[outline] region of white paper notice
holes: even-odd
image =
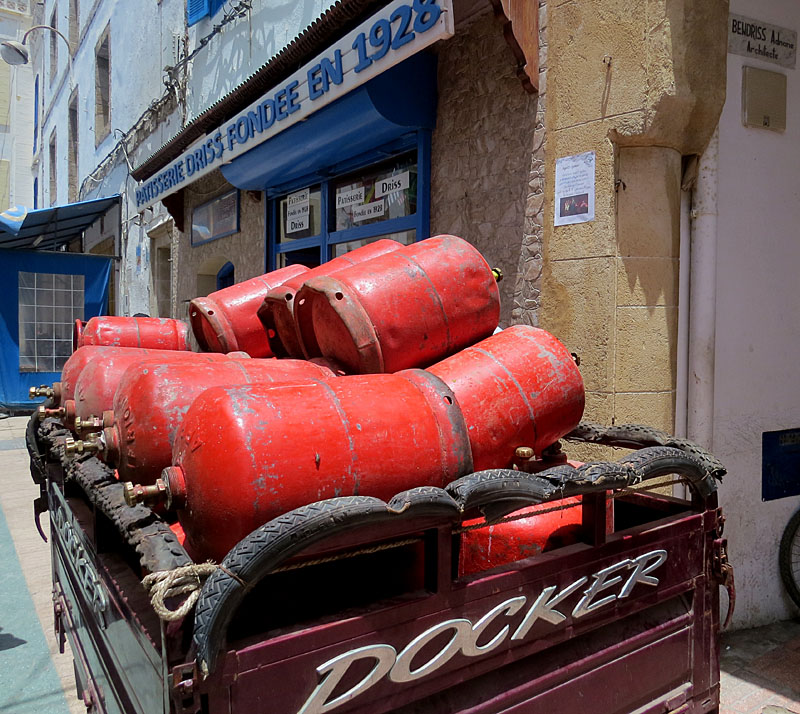
[[[361,222],[376,217],[384,216],[384,208],[385,202],[382,200],[367,204],[353,207],[352,216],[353,222]]]
[[[408,189],[410,185],[410,175],[409,170],[405,172],[382,179],[377,180],[375,186],[375,197],[381,197],[394,192]]]
[[[345,208],[352,205],[358,205],[364,202],[365,193],[364,186],[344,191],[337,191],[336,196],[336,209]]]
[[[587,152],[582,154],[557,159],[556,164],[555,189],[555,216],[554,225],[559,226],[587,222],[594,220],[595,215],[595,152]]]
[[[310,208],[309,204],[309,189],[304,189],[287,196],[287,211],[286,234],[309,229]]]

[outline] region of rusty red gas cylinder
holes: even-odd
[[[308,268],[301,265],[292,265],[231,286],[191,301],[189,311],[191,326],[198,343],[204,351],[215,352],[246,351],[253,357],[270,357],[272,353],[265,331],[257,316],[257,312],[267,294],[276,287],[307,272]]]
[[[536,456],[574,428],[582,417],[584,406],[584,388],[582,378],[573,358],[561,342],[545,330],[516,324],[428,368],[449,385],[455,394],[470,430],[470,441],[476,470],[511,467],[517,447],[530,447]]]
[[[466,241],[454,236],[442,235],[416,243],[329,276],[314,277],[307,280],[296,297],[295,319],[304,344],[317,346],[320,353],[342,364],[347,371],[358,373],[391,373],[405,368],[428,365],[491,334],[498,324],[500,303],[495,274],[478,251]]]
[[[524,559],[560,547],[580,542],[583,511],[580,497],[571,497],[560,501],[541,504],[519,510],[514,516],[528,514],[528,517],[467,531],[462,534],[459,555],[459,576],[465,576]],[[463,526],[468,528],[484,522],[482,518],[464,521]],[[552,511],[553,507],[561,510]]]
[[[296,293],[307,279],[317,276],[331,275],[342,270],[403,248],[403,244],[390,239],[381,239],[358,248],[286,281],[283,285],[269,292],[258,310],[258,316],[268,337],[272,351],[276,356],[283,357],[289,356],[297,358],[320,356],[319,351],[305,348],[294,322],[294,298]]]
[[[88,362],[81,371],[76,381],[72,400],[64,400],[64,425],[72,430],[76,416],[85,419],[91,416],[100,416],[102,412],[112,408],[114,395],[121,379],[126,370],[133,365],[150,358],[166,363],[177,362],[186,362],[197,364],[247,358],[243,352],[227,355],[211,353],[206,354],[166,350],[143,350],[128,348],[115,348],[121,351],[108,355],[104,354]]]
[[[204,392],[192,403],[176,435],[171,466],[162,475],[187,536],[186,545],[195,559],[222,559],[232,546],[258,526],[280,514],[310,502],[342,495],[369,495],[387,500],[403,490],[420,485],[442,486],[472,470],[466,427],[450,389],[441,380],[419,369],[392,375],[345,376],[326,383],[278,386],[215,387]]]
[[[85,325],[80,319],[75,321],[73,332],[73,351],[85,345],[98,345],[189,351],[187,326],[179,320],[164,318],[105,316],[92,317]]]
[[[126,370],[120,381],[113,402],[113,413],[105,415],[106,427],[103,431],[104,460],[118,467],[121,478],[147,484],[153,483],[163,469],[171,464],[174,435],[195,398],[210,387],[219,386],[315,381],[329,380],[336,376],[333,370],[323,365],[302,360],[251,359],[247,360],[228,359],[205,363],[143,361]]]

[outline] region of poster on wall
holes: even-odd
[[[587,152],[582,154],[559,158],[556,162],[555,189],[555,213],[554,226],[560,226],[588,222],[594,220],[595,208],[595,152]]]

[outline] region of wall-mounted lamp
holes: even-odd
[[[29,53],[25,43],[29,34],[33,31],[39,29],[45,29],[53,32],[63,39],[67,46],[68,55],[68,60],[71,66],[71,48],[68,40],[60,31],[53,27],[46,25],[36,25],[27,30],[23,36],[21,42],[10,40],[4,41],[0,43],[0,55],[4,61],[10,65],[20,65],[27,64],[29,60]]]

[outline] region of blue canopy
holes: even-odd
[[[120,202],[119,194],[113,196],[40,209],[29,210],[25,207],[17,206],[0,213],[0,249],[30,249],[55,250],[77,238],[100,217],[106,214],[110,208]]]

